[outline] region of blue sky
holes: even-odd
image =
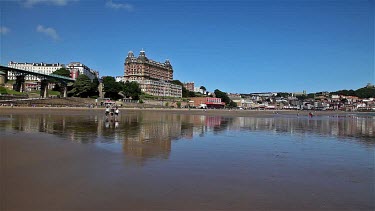
[[[304,90],[308,92],[331,91],[342,89],[357,89],[369,83],[375,83],[374,56],[374,15],[375,5],[373,0],[298,0],[236,0],[232,1],[220,0],[187,0],[183,1],[173,0],[92,1],[78,0],[20,0],[16,1],[0,1],[1,8],[0,33],[0,63],[5,66],[9,61],[24,62],[68,63],[72,61],[79,61],[100,72],[101,76],[118,76],[124,74],[124,60],[129,50],[133,50],[136,56],[143,47],[148,58],[163,62],[169,58],[174,69],[174,78],[183,82],[194,81],[197,86],[203,85],[210,91],[217,89],[227,92],[244,93],[273,91],[296,92]]]

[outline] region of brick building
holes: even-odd
[[[138,57],[135,57],[132,51],[129,52],[125,60],[124,67],[124,81],[135,81],[139,83],[142,91],[148,94],[156,96],[161,96],[182,97],[182,87],[178,85],[173,84],[169,83],[173,80],[173,69],[168,59],[163,63],[157,62],[147,58],[145,53],[142,49]]]
[[[194,82],[188,82],[184,83],[185,88],[189,91],[194,92],[195,91],[194,86]]]

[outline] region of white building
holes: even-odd
[[[80,76],[82,74],[83,74],[87,76],[92,80],[100,74],[98,72],[91,69],[85,65],[79,62],[72,62],[67,65],[67,69],[72,73],[73,72],[78,72]],[[76,74],[72,74],[72,78],[75,79],[79,76]]]
[[[160,80],[145,80],[143,81],[137,81],[140,85],[141,91],[150,94],[154,96],[158,96],[167,97],[165,96],[172,97],[181,97],[182,95],[182,87],[179,85],[173,84],[169,82]]]
[[[115,78],[116,82],[125,82],[124,76],[116,76]]]
[[[45,63],[26,63],[14,62],[12,61],[8,63],[8,67],[12,68],[25,70],[38,73],[46,74],[48,75],[61,68],[65,68],[65,64],[55,63],[51,64]],[[31,81],[35,81],[40,80],[37,76],[27,75],[24,80]],[[16,80],[16,76],[11,70],[8,74],[8,80]]]
[[[204,90],[199,87],[194,87],[194,92],[200,93],[203,94],[207,94],[207,91]]]

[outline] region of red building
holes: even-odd
[[[184,83],[185,88],[189,91],[194,92],[194,82],[188,82]]]
[[[225,104],[224,102],[221,102],[221,98],[207,97],[192,97],[194,98],[190,98],[190,105],[195,107],[199,107],[202,104],[206,104],[208,108],[224,108]]]
[[[71,69],[70,72],[70,77],[74,79],[77,79],[79,75],[79,70],[77,69]]]

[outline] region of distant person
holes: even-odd
[[[105,112],[106,117],[108,117],[110,112],[110,108],[107,104]]]
[[[119,113],[118,105],[117,107],[116,105],[115,109],[114,113],[115,111],[115,116],[118,117]]]
[[[110,109],[110,114],[112,118],[114,115],[115,110],[112,106]]]
[[[312,118],[313,116],[312,112],[309,112],[309,117]]]

